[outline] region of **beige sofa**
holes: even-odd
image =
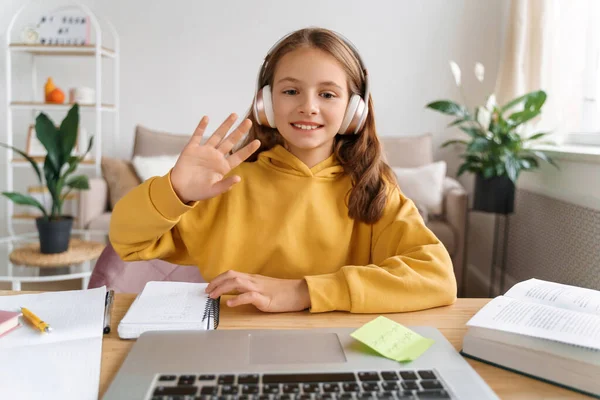
[[[129,160],[119,160],[104,158],[102,164],[104,179],[95,178],[90,180],[90,190],[81,192],[77,222],[81,229],[108,230],[112,206],[125,193],[140,182]],[[427,216],[427,225],[445,245],[451,255],[459,288],[461,294],[465,257],[465,247],[467,212],[467,192],[454,178],[446,177],[444,182],[443,211],[441,215]],[[393,167],[419,167],[433,162],[433,148],[431,134],[406,137],[383,137],[382,141],[388,163]],[[190,136],[154,131],[137,125],[132,156],[150,156],[178,154],[188,141]]]

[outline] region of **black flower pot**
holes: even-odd
[[[515,186],[513,182],[506,176],[488,178],[484,178],[481,174],[477,174],[476,178],[474,202],[474,210],[500,214],[511,214],[514,210]]]
[[[52,254],[65,252],[68,248],[73,224],[73,218],[69,216],[64,216],[56,220],[50,220],[44,217],[37,218],[36,223],[39,235],[40,247],[41,254]]]

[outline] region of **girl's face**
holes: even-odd
[[[332,152],[333,140],[342,123],[349,97],[349,92],[346,73],[335,58],[321,50],[313,48],[301,48],[284,55],[276,66],[272,91],[275,122],[278,130],[285,140],[289,151],[311,167],[329,157]]]

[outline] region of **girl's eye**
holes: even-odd
[[[297,94],[297,90],[293,89],[287,89],[289,90],[284,90],[283,93],[289,95],[293,95]]]
[[[328,92],[324,92],[326,93],[322,93],[321,96],[327,99],[331,99],[336,97],[335,94]]]

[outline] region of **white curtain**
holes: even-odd
[[[548,95],[546,103],[542,109],[542,116],[527,127],[529,133],[553,131],[552,140],[558,143],[562,142],[566,133],[578,130],[581,123],[581,112],[584,94],[583,89],[584,75],[586,64],[586,41],[590,18],[591,0],[512,0],[506,28],[506,33],[502,58],[495,90],[499,104],[503,104],[528,92],[543,89]]]

